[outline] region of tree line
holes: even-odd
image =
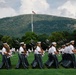
[[[49,42],[50,43],[54,41],[58,43],[58,45],[61,45],[70,41],[71,40],[75,40],[76,42],[76,30],[74,30],[74,31],[70,33],[71,32],[66,31],[54,32],[53,32],[50,34],[49,35],[45,34],[37,34],[33,32],[26,32],[21,38],[17,37],[13,37],[5,35],[0,35],[0,50],[2,47],[2,43],[3,43],[7,42],[10,46],[12,49],[12,47],[17,48],[19,47],[19,43],[22,41],[23,41],[27,44],[29,44],[34,41],[35,42],[40,41],[45,42]]]

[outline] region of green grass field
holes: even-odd
[[[33,69],[32,70],[31,65],[30,65],[29,69],[15,69],[15,67],[18,61],[18,57],[17,54],[14,54],[13,58],[12,56],[11,59],[12,65],[12,69],[9,70],[5,69],[0,69],[0,75],[76,75],[76,69],[71,68],[67,69],[66,69],[61,66],[59,66],[59,69],[51,68],[49,69],[45,67],[44,69]],[[34,58],[33,53],[30,53],[30,55],[28,57],[29,64],[31,64],[31,62],[32,62]],[[47,58],[47,52],[43,58],[43,62],[46,62]],[[61,56],[58,55],[58,59],[61,60]],[[1,60],[1,54],[0,57],[0,64],[1,62],[2,58]]]

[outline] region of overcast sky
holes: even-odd
[[[31,14],[32,12],[32,10],[36,12],[38,14],[46,14],[60,16],[74,18],[76,18],[76,0],[0,0],[0,18],[7,17],[8,17],[24,14]]]

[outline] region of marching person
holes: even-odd
[[[71,54],[73,62],[73,67],[76,68],[76,65],[75,62],[76,64],[75,57],[74,53],[76,53],[76,51],[74,47],[74,42],[76,41],[73,40],[71,41],[70,42],[69,49],[68,53]]]
[[[74,47],[74,42],[76,41],[73,40],[71,41],[70,42],[69,49],[68,53],[71,54],[76,53],[76,51]]]
[[[64,52],[66,45],[62,45],[62,48],[58,51],[62,54],[64,54]]]
[[[76,53],[76,51],[74,47],[74,41],[70,41],[70,43],[66,43],[66,46],[64,50],[64,53],[62,57],[63,62],[62,60],[62,65],[67,68],[70,67],[76,68],[76,63],[75,65],[76,61],[75,63],[75,57],[74,53]]]
[[[66,47],[66,45],[62,45],[62,48],[58,51],[61,53],[62,57],[62,59],[59,63],[60,65],[65,58],[64,57],[64,51]]]
[[[56,51],[56,44],[57,46],[56,42],[52,42],[52,46],[50,47],[48,52],[50,57],[51,56],[52,56],[55,64],[56,69],[57,68],[59,68],[57,56],[55,56],[59,53]],[[51,60],[52,58],[49,59]],[[50,61],[50,62],[51,62],[51,61]]]
[[[37,42],[37,46],[35,50],[35,58],[40,69],[44,68],[43,67],[42,57],[43,53],[43,49],[41,47],[41,42]]]
[[[35,50],[33,50],[34,54],[34,59],[32,63],[31,62],[32,68],[36,68],[38,64],[37,63],[36,57],[37,55],[37,51]]]
[[[9,69],[11,68],[11,63],[10,58],[12,54],[12,53],[8,44],[7,43],[3,43],[2,54],[2,65],[1,63],[0,68],[3,68],[4,64],[8,70]]]
[[[28,68],[29,64],[26,57],[27,52],[26,47],[26,46],[23,41],[22,43],[21,41],[20,45],[21,45],[19,49],[19,55],[18,53],[19,59],[17,66],[16,64],[16,69],[17,69],[22,65],[25,69]]]
[[[27,56],[29,56],[29,54],[27,50],[26,49],[26,45],[25,43],[23,48],[24,50],[23,54],[26,65],[29,66],[28,59],[27,61]]]

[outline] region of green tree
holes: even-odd
[[[32,39],[33,40],[36,42],[38,38],[38,36],[33,32],[26,32],[24,36],[22,37],[21,41],[24,41],[26,43],[30,43]]]
[[[38,41],[46,41],[46,38],[47,40],[49,36],[46,34],[41,34],[43,35],[38,35]]]
[[[56,42],[64,39],[64,36],[62,32],[53,32],[49,38],[49,40],[53,41],[57,41]]]
[[[11,48],[12,46],[13,41],[12,38],[9,36],[3,36],[1,40],[3,42],[7,42],[8,43]]]
[[[74,30],[72,34],[73,40],[75,40],[76,42],[76,30]]]
[[[0,42],[1,40],[3,36],[4,35],[0,35]]]
[[[67,41],[68,43],[69,41],[74,39],[73,34],[72,32],[62,31],[64,32],[62,32],[64,37]]]

